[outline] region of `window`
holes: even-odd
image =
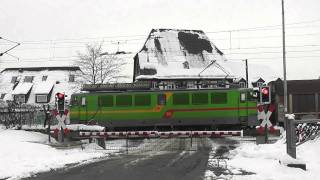
[[[69,76],[69,82],[75,82],[75,75],[71,74]]]
[[[34,76],[25,76],[24,81],[25,82],[33,82],[33,80]]]
[[[168,82],[167,87],[167,89],[174,89],[175,86],[174,83],[170,82]]]
[[[86,105],[86,97],[81,97],[81,105],[84,106]]]
[[[19,103],[26,103],[26,100],[25,95],[15,95],[14,98],[15,101]]]
[[[197,105],[204,104],[208,104],[208,93],[193,93],[192,96],[192,104]]]
[[[48,95],[36,95],[36,103],[47,103],[48,101]]]
[[[195,86],[195,82],[191,81],[190,81],[188,82],[187,83],[187,88],[190,89],[197,87]]]
[[[47,75],[43,75],[45,76],[42,76],[42,81],[46,81],[48,76]]]
[[[106,107],[112,107],[114,103],[113,102],[113,96],[111,95],[107,95],[105,96],[99,96],[98,101],[99,99],[99,106]]]
[[[15,83],[17,80],[17,76],[12,76],[11,83]]]
[[[130,95],[117,95],[116,98],[116,105],[119,106],[132,106],[132,96]]]
[[[3,95],[2,93],[0,99],[4,99],[4,98],[6,94],[7,93],[3,93]]]
[[[217,93],[211,93],[211,103],[214,104],[226,104],[227,102],[227,93],[219,92],[215,92]]]
[[[246,100],[246,93],[245,92],[241,92],[240,95],[240,100],[241,102],[245,102]]]
[[[158,105],[166,105],[166,95],[164,94],[159,94],[158,97]]]
[[[135,106],[150,106],[151,102],[151,96],[148,94],[138,94],[140,95],[135,95]]]
[[[173,94],[173,104],[176,105],[185,105],[189,104],[189,94],[187,93],[175,93],[177,94]]]
[[[259,87],[263,86],[263,83],[261,82],[257,82],[257,87]]]
[[[245,88],[246,87],[246,83],[244,82],[240,82],[239,84],[240,88]]]

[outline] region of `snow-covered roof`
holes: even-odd
[[[222,66],[223,70],[219,67],[219,63],[225,60],[223,54],[208,38],[202,30],[189,30],[167,29],[153,29],[150,33],[142,49],[136,54],[135,58],[136,70],[135,68],[136,79],[149,78],[163,78],[167,79],[174,78],[201,78],[205,77],[216,78],[235,78],[228,67]],[[204,71],[203,70],[213,61],[217,62]],[[139,69],[137,73],[136,69]]]
[[[66,69],[62,68],[64,70],[44,69],[40,70],[36,68],[27,68],[28,70],[24,69],[23,71],[20,71],[20,68],[7,70],[1,72],[0,79],[0,94],[6,94],[4,100],[13,100],[13,95],[20,94],[28,94],[30,89],[30,94],[27,99],[27,103],[33,104],[36,103],[36,94],[48,94],[51,90],[51,96],[49,96],[49,103],[54,103],[55,99],[54,95],[58,92],[64,92],[67,96],[68,100],[73,93],[80,92],[81,86],[81,78],[82,77],[78,76],[79,71],[73,68],[69,69],[68,66]],[[26,76],[34,76],[32,83],[23,82]],[[76,82],[69,82],[69,75],[75,75]],[[11,82],[12,77],[17,77],[16,83]],[[12,90],[15,83],[19,84]],[[46,80],[44,82],[43,77],[46,76]]]
[[[28,67],[23,66],[21,67],[16,67],[6,68],[1,72],[8,71],[18,71],[16,70],[21,71],[42,71],[46,70],[51,71],[59,70],[70,71],[77,71],[81,69],[77,66],[38,66],[40,67],[36,66]]]
[[[49,94],[51,91],[54,85],[54,83],[52,82],[41,82],[37,84],[34,88],[34,94]]]
[[[15,95],[21,94],[25,95],[28,94],[28,93],[32,87],[33,85],[33,83],[23,82],[25,83],[19,83],[13,91],[12,94]]]

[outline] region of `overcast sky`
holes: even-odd
[[[119,51],[129,51],[135,53],[140,50],[151,29],[159,28],[195,29],[204,31],[213,43],[224,52],[226,57],[232,61],[240,61],[247,58],[249,63],[257,63],[273,67],[276,76],[282,76],[282,49],[281,24],[281,0],[151,0],[42,0],[1,0],[0,11],[0,36],[13,41],[20,42],[20,46],[9,52],[12,55],[18,57],[19,61],[14,57],[7,55],[1,57],[0,68],[18,66],[48,65],[57,64],[61,65],[72,64],[76,57],[78,51],[83,51],[85,43],[104,42],[104,51],[115,52],[119,47]],[[287,43],[288,79],[311,79],[320,77],[320,0],[285,0]],[[10,48],[13,44],[0,40],[0,53]]]

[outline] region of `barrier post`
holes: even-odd
[[[287,154],[291,156],[292,158],[296,159],[296,140],[295,127],[294,116],[286,115],[285,118],[286,137],[287,149]]]

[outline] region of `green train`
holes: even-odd
[[[257,114],[257,100],[252,89],[238,88],[233,89],[214,89],[162,90],[122,91],[100,92],[94,92],[74,94],[71,96],[70,111],[70,123],[97,124],[102,125],[106,127],[110,130],[120,130],[136,128],[151,128],[155,129],[163,127],[171,128],[190,127],[204,127],[208,128],[217,127],[218,125],[253,126],[258,125]]]

